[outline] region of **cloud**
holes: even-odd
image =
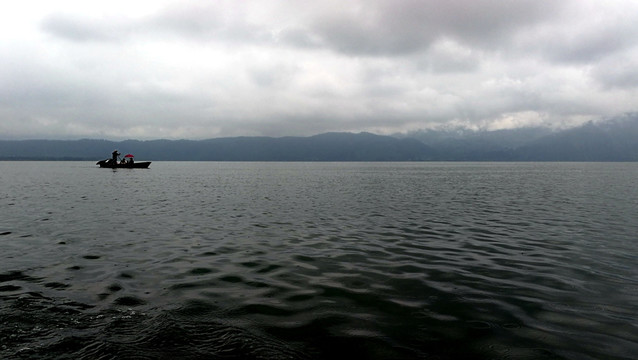
[[[464,46],[452,40],[443,38],[431,44],[431,46],[417,62],[425,69],[432,72],[439,73],[472,72],[477,71],[484,55],[483,51]]]
[[[638,40],[633,36],[638,30],[638,3],[627,0],[602,2],[591,0],[544,1],[458,0],[443,1],[425,0],[370,0],[303,2],[289,0],[151,1],[130,2],[115,0],[82,5],[71,1],[43,2],[39,6],[16,4],[14,12],[0,14],[0,92],[0,136],[13,137],[201,138],[234,135],[307,135],[327,131],[369,131],[390,133],[448,124],[487,128],[519,126],[532,123],[551,125],[568,124],[636,110],[635,99],[638,95]]]
[[[400,1],[383,0],[371,2],[355,1],[334,3],[334,8],[339,10],[319,15],[311,24],[312,31],[326,46],[343,53],[353,55],[384,55],[393,56],[407,54],[425,50],[434,42],[443,38],[450,38],[463,43],[479,44],[483,46],[496,46],[499,40],[508,37],[511,33],[542,20],[561,7],[560,2],[542,2],[530,0],[518,1],[504,1],[488,0],[478,1],[454,0],[442,2],[431,0],[426,1],[416,0]]]
[[[122,39],[128,33],[132,30],[129,23],[120,18],[97,19],[93,18],[73,16],[64,14],[52,14],[42,21],[41,28],[46,32],[53,36],[72,41],[84,42],[87,41],[117,41]]]
[[[194,41],[213,42],[225,41],[230,42],[256,42],[273,41],[273,35],[270,29],[262,24],[251,22],[244,8],[246,4],[235,5],[227,1],[213,2],[191,1],[185,1],[167,5],[143,16],[135,17],[129,17],[121,13],[92,15],[79,13],[54,13],[43,19],[40,26],[42,30],[55,37],[70,41],[100,41],[149,40],[156,41],[163,38],[172,37]]]
[[[638,29],[638,3],[631,1],[614,1],[603,4],[599,2],[589,0],[565,2],[562,10],[556,18],[541,22],[514,35],[508,49],[511,53],[523,56],[537,56],[551,63],[562,63],[578,65],[593,64],[606,58],[615,56],[637,46],[636,39],[634,35]]]
[[[143,26],[150,32],[158,31],[162,33],[171,34],[197,41],[212,42],[222,41],[243,43],[266,42],[274,42],[272,30],[267,22],[263,22],[258,19],[252,20],[249,6],[259,6],[253,1],[240,2],[223,1],[217,2],[187,1],[176,3],[159,11],[155,15],[144,20]]]
[[[591,72],[594,79],[602,86],[606,89],[619,90],[634,90],[638,89],[638,48],[637,51],[612,58],[606,59],[597,64],[593,67]]]

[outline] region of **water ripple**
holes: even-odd
[[[638,173],[635,164],[208,164],[160,164],[146,172],[106,172],[90,167],[69,168],[75,163],[43,164],[37,173],[23,163],[13,166],[0,164],[7,181],[0,183],[0,205],[11,208],[0,221],[0,358],[146,359],[185,358],[322,359],[336,357],[383,359],[390,358],[631,359],[638,351],[638,271],[634,237],[638,230],[637,188],[630,186]]]

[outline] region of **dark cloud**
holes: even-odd
[[[572,63],[594,63],[606,57],[613,56],[631,47],[636,46],[636,39],[632,34],[638,31],[638,24],[633,26],[633,28],[619,24],[610,24],[609,26],[599,27],[579,27],[575,29],[564,28],[556,29],[547,35],[545,41],[539,42],[537,37],[534,41],[540,48],[543,56],[552,61]]]
[[[313,31],[326,45],[342,53],[366,55],[403,55],[427,49],[433,42],[443,37],[456,39],[461,42],[495,46],[500,39],[509,37],[515,31],[550,17],[561,8],[560,2],[544,2],[533,0],[511,1],[483,0],[478,1],[458,0],[443,1],[427,0],[411,0],[398,2],[390,0],[371,2],[348,2],[348,7],[345,11],[335,12],[318,17],[312,24]]]

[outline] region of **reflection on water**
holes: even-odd
[[[0,162],[0,358],[275,358],[310,359],[335,357],[377,358],[509,358],[630,359],[638,352],[638,273],[634,242],[638,229],[638,164],[542,163],[157,163],[149,170],[99,169],[81,162]]]

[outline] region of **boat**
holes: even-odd
[[[135,157],[131,154],[124,155],[124,160],[117,161],[119,154],[116,149],[113,158],[101,160],[96,163],[101,168],[148,168],[151,163],[150,161],[140,162],[136,162],[132,159]]]
[[[150,166],[151,162],[145,162],[123,163],[113,163],[112,159],[106,159],[97,162],[96,165],[99,165],[100,168],[147,168]]]

